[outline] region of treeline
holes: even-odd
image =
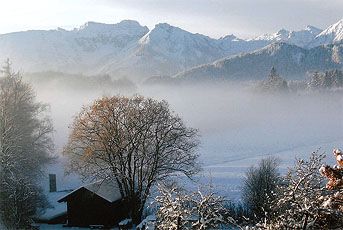
[[[313,73],[313,74],[308,81],[307,86],[308,84],[308,88],[313,89],[327,89],[342,88],[343,86],[343,71],[337,70],[329,70],[331,71],[321,72],[317,72]]]
[[[59,72],[53,72],[50,71],[46,72],[31,73],[25,74],[24,80],[36,86],[45,87],[59,87],[63,89],[69,88],[75,90],[94,90],[99,89],[118,90],[135,91],[136,87],[135,83],[126,78],[116,79],[108,74],[96,75],[92,76],[88,76],[81,74],[70,74]]]
[[[319,72],[309,73],[307,78],[303,80],[296,80],[288,81],[283,78],[278,74],[276,69],[273,67],[268,77],[257,84],[257,89],[264,92],[290,92],[313,91],[327,91],[338,90],[343,89],[343,71],[337,69],[333,70],[329,70],[324,72]]]

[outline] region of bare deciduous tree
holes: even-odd
[[[269,157],[260,161],[258,167],[252,167],[247,171],[242,190],[242,196],[244,205],[250,210],[250,217],[258,221],[266,217],[271,211],[271,204],[275,197],[275,191],[280,180],[280,176],[277,169],[278,165],[278,158]]]
[[[198,172],[199,168],[197,162],[198,155],[195,151],[198,145],[197,130],[185,126],[181,119],[170,110],[167,101],[158,101],[137,96],[129,98],[117,96],[115,97],[105,97],[95,101],[91,106],[83,108],[73,123],[69,141],[64,151],[70,158],[69,169],[75,171],[87,178],[100,179],[112,179],[117,182],[122,196],[127,198],[131,213],[131,217],[134,223],[138,223],[141,219],[143,209],[151,188],[156,182],[166,179],[172,175],[181,173],[189,177]]]
[[[7,61],[2,71],[3,76],[0,80],[0,214],[5,226],[11,229],[28,228],[32,220],[33,215],[35,215],[38,207],[42,207],[44,201],[42,192],[39,187],[37,181],[40,177],[42,172],[42,166],[51,160],[50,154],[53,147],[50,134],[53,130],[49,117],[45,114],[46,108],[45,106],[35,102],[35,96],[33,91],[29,85],[23,82],[19,74],[12,72],[10,62]]]

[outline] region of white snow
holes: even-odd
[[[66,203],[61,203],[57,202],[61,197],[69,193],[69,191],[65,191],[61,192],[56,192],[48,193],[47,195],[48,201],[51,207],[47,209],[41,214],[37,217],[41,220],[48,220],[55,217],[59,216],[66,213],[67,211],[67,207]]]
[[[284,42],[302,47],[309,47],[341,41],[343,37],[343,19],[322,31],[314,26],[308,26],[302,30],[296,31],[290,31],[283,29],[273,34],[266,34],[253,39],[240,39],[233,35],[228,35],[219,39],[214,39],[204,35],[189,32],[165,23],[159,23],[151,30],[135,21],[125,20],[116,24],[108,24],[93,22],[88,22],[82,26],[70,31],[59,28],[46,31],[42,30],[19,32],[0,35],[0,52],[4,57],[8,57],[24,72],[57,71],[72,73],[95,74],[107,73],[117,77],[127,77],[138,81],[156,75],[173,75],[196,66],[212,62],[219,59],[244,52],[252,52],[275,42]]]
[[[334,24],[330,26],[319,34],[316,37],[311,43],[310,46],[313,47],[321,45],[330,44],[339,42],[343,41],[343,17],[341,20]]]
[[[239,86],[216,85],[216,86],[207,85],[203,87],[191,87],[157,88],[153,87],[141,88],[136,93],[159,100],[164,99],[168,101],[171,107],[185,122],[189,126],[199,129],[201,137],[200,158],[204,168],[204,176],[200,175],[206,183],[213,182],[217,190],[223,195],[235,198],[239,198],[241,182],[245,172],[250,166],[256,164],[259,159],[272,155],[280,156],[281,168],[284,173],[289,166],[293,165],[296,156],[305,158],[313,151],[321,147],[321,151],[328,153],[327,164],[331,165],[335,164],[335,159],[332,155],[332,148],[337,147],[343,147],[342,139],[343,135],[343,122],[339,118],[343,116],[342,95],[289,95],[285,97],[271,97],[248,93]],[[89,96],[89,91],[77,94],[55,88],[46,88],[37,92],[39,99],[46,103],[50,103],[56,132],[55,137],[56,149],[60,152],[67,141],[70,130],[68,128],[77,112],[81,109],[82,105],[87,104],[96,98],[102,96],[103,92],[93,92]],[[48,173],[57,173],[58,189],[74,189],[79,187],[83,184],[76,178],[63,178],[63,164],[59,164]]]
[[[315,38],[322,30],[315,27],[308,25],[305,29],[297,31],[290,31],[283,29],[273,34],[265,34],[254,39],[253,40],[263,41],[276,42],[284,42],[302,47],[306,47],[309,43],[313,41]]]
[[[119,226],[124,226],[129,224],[132,223],[132,219],[125,219],[119,222]]]
[[[107,180],[100,180],[102,181],[97,181],[89,184],[83,185],[79,188],[78,188],[62,197],[58,200],[62,200],[66,197],[82,188],[85,188],[101,197],[110,202],[113,202],[122,198],[118,185],[115,182]]]
[[[137,226],[136,227],[137,230],[144,230],[142,229],[149,230],[154,230],[155,228],[156,216],[154,215],[150,215],[148,216]]]

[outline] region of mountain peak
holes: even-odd
[[[316,27],[311,25],[307,25],[305,28],[305,30],[311,32],[319,34],[322,30]]]
[[[81,31],[79,30],[84,30],[91,27],[100,26],[107,25],[109,24],[102,23],[98,23],[93,21],[89,21],[85,23],[78,28],[76,28],[74,29]]]
[[[330,30],[337,33],[342,32],[343,32],[343,19],[340,20],[336,23],[329,27],[328,30]]]
[[[218,47],[217,40],[201,34],[195,34],[177,27],[171,25],[167,23],[160,23],[155,25],[155,27],[139,40],[140,44],[146,47],[154,47],[156,52],[161,52],[162,48],[166,52],[170,52],[174,55],[178,53],[185,53],[191,49],[197,49],[202,46],[203,49],[209,49],[209,50],[206,50],[207,54],[202,54],[202,51],[193,55],[210,56],[216,52],[220,53],[224,51]],[[161,50],[156,51],[157,47]]]
[[[259,40],[271,42],[287,42],[287,43],[296,45],[302,47],[307,47],[313,40],[322,30],[317,28],[313,26],[308,25],[305,29],[297,31],[289,31],[285,29],[282,29],[273,34],[266,34],[258,37],[253,40]]]
[[[316,36],[315,40],[313,41],[311,45],[312,47],[320,45],[330,44],[331,43],[335,43],[343,41],[343,18],[337,22],[331,25],[326,29]]]
[[[283,28],[279,30],[279,32],[278,30],[276,34],[281,35],[288,35],[289,33],[289,31]]]
[[[151,30],[140,40],[142,44],[148,43],[149,41],[153,41],[159,43],[159,41],[164,40],[176,39],[184,37],[186,35],[191,35],[191,33],[182,29],[178,27],[173,26],[167,23],[160,23],[155,25],[155,27]]]
[[[163,29],[176,28],[176,27],[169,25],[171,24],[165,23],[159,23],[155,25],[155,29]]]
[[[156,24],[154,28],[149,32],[153,34],[158,33],[187,33],[191,33],[189,32],[184,30],[178,27],[173,26],[167,23],[158,23],[160,24]]]
[[[116,29],[123,29],[127,30],[136,29],[147,28],[140,25],[137,21],[131,20],[124,20],[120,22],[115,24],[110,24],[102,23],[91,21],[87,22],[83,25],[76,29],[73,30],[76,31],[91,31],[96,32],[94,31],[103,32],[110,31]]]
[[[220,38],[220,40],[227,41],[242,40],[240,39],[236,36],[232,34],[228,34],[230,35],[227,35],[223,37]]]
[[[116,24],[111,24],[101,23],[90,21],[86,23],[80,27],[73,30],[73,32],[75,32],[81,35],[82,36],[89,37],[93,37],[99,35],[113,36],[122,35],[127,35],[136,37],[137,36],[142,36],[148,32],[148,29],[145,25],[144,27],[140,25],[137,21],[129,20],[124,20]]]
[[[123,20],[118,23],[117,24],[117,25],[128,26],[141,26],[139,22],[138,21],[126,19],[127,20]]]
[[[342,32],[343,32],[343,18],[334,24],[330,26],[325,30],[322,32],[327,34],[330,33],[337,33],[335,34]]]
[[[336,23],[334,24],[343,24],[343,18],[342,18]]]

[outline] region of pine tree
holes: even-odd
[[[269,75],[268,74],[268,78],[264,80],[260,83],[259,88],[263,90],[263,91],[274,92],[284,92],[289,90],[287,81],[285,80],[281,77],[279,75],[277,72],[275,67],[272,67],[272,68]]]

